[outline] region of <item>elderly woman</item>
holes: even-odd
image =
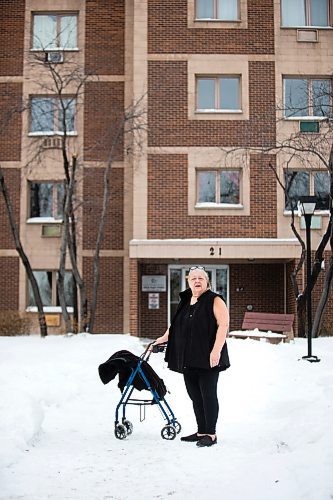
[[[168,342],[165,358],[170,369],[177,372],[183,373],[185,384],[188,394],[192,401],[197,424],[197,432],[181,438],[182,441],[195,442],[200,447],[212,446],[217,443],[216,429],[219,407],[217,395],[217,385],[220,371],[227,369],[230,365],[227,350],[226,339],[229,323],[229,316],[227,308],[221,296],[210,290],[209,278],[203,266],[190,267],[188,278],[189,288],[180,293],[180,302],[170,327],[164,334],[155,341],[155,345],[161,343]]]

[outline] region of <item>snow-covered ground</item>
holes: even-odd
[[[181,442],[178,435],[174,441],[164,441],[159,434],[165,422],[156,406],[147,407],[145,421],[140,422],[138,407],[128,406],[128,416],[134,426],[133,434],[124,440],[117,440],[114,435],[114,414],[120,395],[116,380],[104,386],[98,376],[98,365],[106,360],[117,350],[126,349],[136,354],[142,354],[144,341],[125,335],[81,335],[71,337],[51,336],[45,339],[36,336],[11,338],[0,337],[0,499],[50,500],[132,500],[141,499],[204,500],[208,498],[231,500],[326,500],[333,499],[333,338],[313,339],[313,353],[321,358],[321,362],[312,364],[300,358],[307,353],[306,340],[298,339],[293,343],[276,345],[253,340],[228,339],[231,368],[221,375],[219,385],[220,415],[218,425],[218,444],[211,448],[198,448],[195,444]],[[167,399],[183,428],[180,435],[196,431],[190,402],[186,394],[181,375],[169,371],[163,361],[163,354],[153,354],[149,362],[171,391]]]

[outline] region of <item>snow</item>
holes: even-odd
[[[322,360],[318,363],[310,363],[301,358],[307,354],[306,338],[276,345],[251,339],[228,339],[232,367],[220,376],[219,386],[220,413],[217,430],[218,444],[211,448],[199,448],[193,443],[182,443],[178,435],[174,441],[163,440],[159,434],[165,422],[156,405],[147,407],[145,420],[140,422],[138,407],[128,406],[128,417],[134,425],[134,432],[124,440],[117,440],[114,435],[114,412],[121,395],[115,380],[104,386],[98,376],[98,366],[121,348],[140,355],[144,349],[144,340],[125,335],[97,335],[82,334],[75,336],[50,336],[44,339],[37,336],[17,337],[0,337],[0,499],[49,500],[126,500],[143,499],[202,500],[209,498],[228,500],[328,500],[333,497],[333,384],[333,338],[313,339],[313,353]],[[171,391],[166,398],[183,427],[180,436],[196,431],[191,405],[184,387],[182,376],[167,369],[162,354],[153,354],[149,362]],[[149,393],[144,391],[138,396],[147,397]]]
[[[257,328],[253,329],[255,330],[247,331],[240,330],[234,331],[229,333],[230,336],[235,337],[239,337],[248,338],[246,337],[255,338],[260,338],[264,336],[265,338],[280,339],[286,338],[286,335],[270,331],[262,331]]]

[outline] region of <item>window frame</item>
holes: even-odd
[[[58,197],[57,186],[63,185],[63,180],[28,180],[27,185],[27,211],[28,215],[27,219],[27,223],[36,223],[41,224],[46,223],[52,223],[52,222],[60,224],[63,220],[63,213],[60,219],[57,217],[58,209]],[[31,184],[52,184],[52,194],[53,198],[52,209],[53,216],[46,216],[36,217],[32,216],[31,211]]]
[[[323,115],[319,115],[313,114],[315,106],[313,102],[313,95],[312,82],[321,80],[328,83],[331,87],[330,96],[331,103],[328,105],[332,107],[332,102],[333,80],[331,77],[312,76],[304,75],[299,75],[295,76],[289,75],[282,75],[283,83],[282,81],[283,103],[283,116],[284,120],[314,120],[319,121],[327,119],[327,117]],[[286,104],[286,84],[287,80],[305,80],[307,83],[307,106],[309,111],[308,114],[287,116],[288,108]]]
[[[196,184],[195,195],[195,208],[219,208],[224,209],[243,208],[242,191],[242,168],[210,168],[195,168],[195,180]],[[238,172],[239,176],[239,203],[227,203],[218,201],[221,197],[221,172]],[[199,202],[199,176],[198,174],[204,172],[215,172],[215,202]]]
[[[303,172],[309,174],[309,192],[305,195],[315,196],[315,175],[318,173],[324,173],[328,174],[328,171],[324,169],[306,169],[294,168],[292,169],[288,168],[284,170],[284,180],[288,173],[291,174],[294,172]],[[286,201],[287,203],[285,192],[284,195],[284,214],[287,215],[291,214],[293,208],[286,208]],[[329,208],[324,208],[316,210],[316,214],[329,214]],[[298,208],[297,206],[293,209],[294,213],[298,212]]]
[[[30,105],[29,128],[28,136],[52,136],[56,135],[77,136],[77,97],[70,95],[63,96],[51,95],[30,95],[29,100]],[[32,130],[33,126],[33,100],[53,100],[53,130]],[[74,126],[72,130],[66,130],[66,132],[62,131],[59,126],[60,110],[60,105],[61,100],[67,100],[74,104],[74,110],[73,115],[66,118],[73,119]]]
[[[79,11],[68,11],[64,12],[54,11],[34,11],[31,15],[31,25],[30,50],[34,52],[39,52],[44,51],[48,52],[57,51],[75,52],[79,50],[78,43],[79,35],[78,31],[79,27]],[[40,16],[52,16],[56,17],[56,47],[35,47],[35,37],[34,33],[35,29],[35,17]],[[61,27],[60,29],[61,18],[66,17],[76,17],[76,47],[63,47],[60,45],[60,41]]]
[[[61,312],[61,306],[57,304],[57,276],[58,270],[50,269],[33,269],[33,273],[40,272],[51,273],[51,305],[43,305],[43,311],[47,313],[48,312]],[[37,312],[37,306],[33,305],[29,305],[29,298],[30,300],[29,291],[29,285],[31,286],[29,281],[27,277],[26,284],[26,312]],[[74,309],[72,305],[66,305],[67,311],[72,314]],[[72,274],[72,270],[66,269],[64,274]],[[31,295],[32,300],[34,295]]]
[[[221,74],[217,75],[207,74],[195,74],[195,113],[211,113],[232,114],[236,114],[243,113],[242,104],[242,74]],[[236,109],[232,108],[220,108],[218,107],[221,101],[220,90],[219,91],[220,85],[220,80],[227,80],[230,79],[238,79],[238,87],[237,92],[239,108]],[[215,94],[214,98],[215,102],[215,108],[199,108],[198,104],[199,92],[199,80],[213,80],[215,83]]]
[[[218,6],[219,0],[212,0],[213,2],[214,17],[198,17],[197,12],[198,14],[198,0],[194,0],[194,17],[195,21],[216,22],[227,22],[225,23],[234,22],[238,22],[241,20],[240,15],[240,0],[234,0],[236,4],[237,10],[237,18],[235,19],[224,19],[218,16],[219,4]]]
[[[327,25],[319,25],[311,24],[311,0],[303,0],[305,3],[305,8],[304,12],[305,16],[305,24],[286,25],[282,24],[283,22],[283,1],[281,0],[280,7],[280,27],[286,29],[304,28],[313,29],[313,28],[318,29],[325,29],[332,28],[332,23],[333,21],[332,16],[332,12],[333,8],[331,0],[327,0]]]

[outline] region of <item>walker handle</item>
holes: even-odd
[[[163,343],[154,345],[153,346],[152,352],[154,353],[158,353],[163,352],[165,351],[167,346],[167,342]]]
[[[141,358],[146,360],[147,362],[149,359],[151,354],[154,353],[164,352],[166,348],[168,342],[154,345],[155,340],[154,342],[149,343],[146,349],[142,355],[141,354]],[[151,350],[151,346],[153,346],[152,348]]]

